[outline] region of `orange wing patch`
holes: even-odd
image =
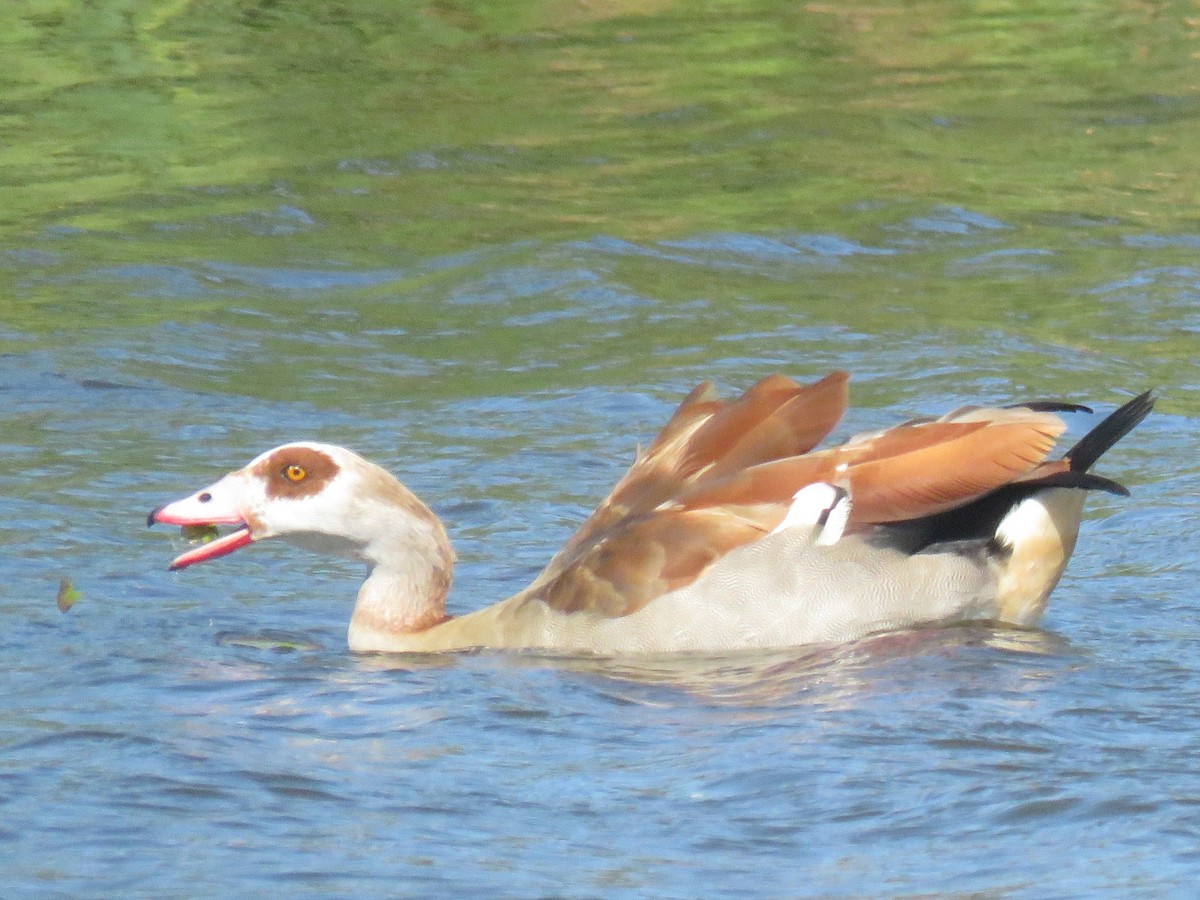
[[[893,449],[886,440],[848,467],[848,480],[853,504],[851,522],[865,524],[901,521],[935,514],[970,502],[1036,469],[1045,459],[1065,425],[1056,417],[1043,413],[1029,413],[1030,420],[972,427],[972,423],[935,423],[913,426],[914,430],[928,431],[928,443],[881,456],[877,454]]]
[[[772,528],[781,521],[796,491],[810,483],[825,481],[846,487],[852,496],[851,524],[874,524],[924,517],[966,503],[1003,485],[1037,471],[1065,426],[1055,415],[1025,411],[1017,417],[1012,410],[995,410],[999,423],[982,420],[966,422],[933,421],[906,424],[882,433],[857,438],[842,446],[750,467],[726,477],[700,483],[681,494],[677,501],[680,507],[691,509],[734,504],[775,507],[774,514],[765,511],[758,521]]]

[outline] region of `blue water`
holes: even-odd
[[[121,292],[143,320],[103,320],[57,335],[14,327],[0,362],[0,529],[6,551],[0,562],[0,892],[5,896],[247,896],[282,890],[301,896],[789,896],[948,893],[1039,897],[1172,894],[1200,874],[1200,707],[1194,374],[1179,362],[1179,335],[1195,334],[1196,271],[1155,257],[1178,246],[1136,248],[1048,309],[959,305],[952,318],[935,291],[980,298],[980,279],[1038,279],[1063,256],[1087,256],[1094,239],[1068,225],[1015,237],[980,213],[934,207],[859,241],[835,235],[723,234],[644,244],[612,239],[513,246],[395,266],[249,267],[209,259],[113,268],[92,264],[59,237],[53,261],[24,246],[6,257],[26,298],[54,290],[69,305],[93,290]],[[344,634],[359,569],[267,544],[180,574],[165,571],[179,538],[142,527],[146,512],[289,438],[314,437],[350,445],[394,470],[448,520],[461,559],[453,609],[473,609],[522,587],[618,476],[685,390],[704,376],[737,388],[774,369],[812,378],[837,365],[856,371],[855,407],[839,435],[970,402],[1059,395],[1107,409],[1147,386],[1162,390],[1162,408],[1103,460],[1102,470],[1132,487],[1133,498],[1095,497],[1077,554],[1040,630],[948,629],[733,659],[577,661],[495,654],[397,660],[348,654]],[[65,615],[54,604],[63,576],[83,595]]]
[[[374,2],[56,4],[33,0],[0,7],[0,800],[0,897],[467,897],[1190,896],[1200,878],[1200,542],[1197,538],[1200,302],[1194,4],[924,4],[911,16],[886,3]],[[1107,410],[1150,387],[1161,395],[1157,411],[1101,461],[1099,472],[1129,485],[1133,496],[1092,498],[1077,553],[1038,630],[955,628],[723,659],[583,661],[494,654],[392,659],[350,655],[344,634],[361,569],[267,543],[174,575],[165,568],[182,546],[173,529],[145,529],[145,514],[283,442],[308,437],[348,445],[393,470],[447,521],[460,560],[451,610],[472,610],[516,592],[534,576],[699,380],[738,391],[773,370],[812,380],[836,368],[853,371],[852,410],[834,438],[971,403],[1058,397]],[[64,578],[81,594],[67,613],[55,604]],[[1068,442],[1097,420],[1072,414]]]

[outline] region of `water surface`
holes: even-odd
[[[113,9],[33,3],[0,12],[6,71],[0,90],[0,562],[0,892],[7,896],[407,895],[740,897],[982,892],[1018,896],[1163,895],[1197,880],[1200,812],[1196,421],[1200,231],[1195,7],[1185,3],[1039,10],[953,4],[884,5],[462,3],[401,12],[391,5],[130,4]],[[173,576],[178,538],[140,527],[150,507],[194,490],[274,444],[305,437],[347,444],[396,472],[448,521],[460,559],[454,612],[496,601],[529,581],[698,380],[740,390],[772,370],[811,380],[836,367],[853,371],[853,409],[836,437],[968,403],[1056,396],[1108,409],[1148,387],[1160,391],[1160,410],[1103,460],[1102,472],[1131,486],[1133,498],[1093,497],[1077,554],[1040,630],[946,629],[725,659],[578,661],[496,654],[394,660],[349,655],[344,632],[360,570],[269,544]],[[54,603],[63,576],[83,595],[66,615]],[[1096,420],[1071,416],[1074,437]]]

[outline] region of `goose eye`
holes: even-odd
[[[295,463],[289,465],[284,469],[283,473],[286,478],[292,482],[299,482],[303,480],[307,477],[307,472],[305,468]]]

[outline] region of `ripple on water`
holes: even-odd
[[[0,256],[26,289],[76,295],[107,287],[144,318],[22,345],[0,360],[4,428],[1,674],[9,707],[0,718],[0,843],[5,879],[61,892],[160,895],[288,891],[320,895],[478,895],[481,883],[511,895],[770,896],[963,892],[1074,895],[1116,890],[1163,894],[1195,879],[1199,822],[1194,608],[1192,418],[1177,376],[1172,402],[1107,459],[1105,472],[1135,486],[1135,500],[1093,501],[1076,560],[1054,598],[1044,632],[970,628],[882,636],[855,644],[725,658],[585,660],[481,653],[449,658],[357,658],[345,652],[345,629],[359,568],[262,545],[218,564],[168,576],[171,539],[140,528],[148,509],[291,437],[313,435],[354,445],[400,472],[452,522],[463,564],[454,610],[477,608],[526,583],[695,382],[707,376],[742,387],[772,368],[804,374],[845,365],[861,371],[844,434],[975,400],[1054,394],[1102,400],[1190,325],[1195,288],[1187,241],[1104,241],[1115,222],[1082,219],[1017,228],[981,212],[945,207],[847,238],[832,234],[710,232],[682,238],[511,244],[420,261],[379,248],[365,265],[315,261],[283,242],[257,260],[204,254],[90,268],[69,254]],[[1119,318],[1121,329],[1158,342],[1126,360],[1103,341]],[[411,161],[384,158],[357,167],[371,191]],[[67,617],[54,608],[55,587],[68,573],[85,595]],[[1043,293],[1080,299],[1011,315],[1009,301]]]

